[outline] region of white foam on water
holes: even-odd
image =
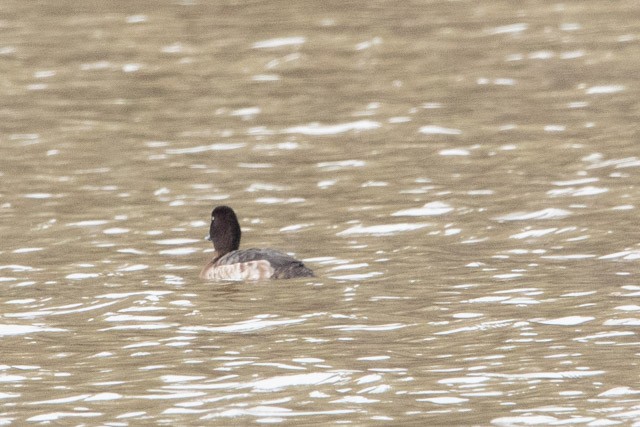
[[[70,396],[62,398],[46,400],[33,402],[33,404],[53,404],[68,403],[80,401],[84,400],[92,395],[88,394],[80,394],[82,395],[78,395]]]
[[[53,194],[49,193],[29,193],[22,196],[26,198],[37,199],[44,199],[56,197]]]
[[[313,224],[306,223],[302,223],[304,224],[295,224],[288,226],[283,227],[278,231],[285,232],[290,232],[297,231],[304,228],[310,227]]]
[[[257,42],[253,43],[252,48],[256,49],[275,48],[287,46],[297,46],[305,43],[307,38],[300,36],[293,36],[295,37],[276,38],[264,40]]]
[[[390,224],[370,226],[356,225],[340,232],[336,234],[338,236],[363,235],[389,235],[396,234],[401,232],[417,230],[428,226],[430,224],[399,223],[401,224]]]
[[[256,198],[256,203],[265,204],[286,204],[299,203],[303,203],[306,199],[297,197],[288,198],[268,197]]]
[[[345,403],[358,404],[373,403],[380,402],[378,401],[380,400],[367,398],[363,396],[345,396],[345,397],[331,401],[331,403]]]
[[[599,178],[594,177],[590,177],[588,178],[584,178],[572,180],[564,181],[556,181],[552,182],[553,185],[560,186],[569,186],[585,184],[591,183],[600,181],[599,180]]]
[[[346,264],[339,265],[331,268],[331,271],[345,270],[356,269],[367,267],[370,265],[367,263],[356,263],[358,264],[344,263]]]
[[[431,135],[458,135],[462,134],[462,131],[458,129],[444,127],[432,125],[426,125],[428,126],[423,126],[419,128],[419,133]]]
[[[555,425],[555,423],[559,421],[556,417],[541,415],[529,415],[525,416],[502,417],[491,419],[491,424],[498,426],[510,427],[517,426],[530,426],[537,425],[544,426]]]
[[[409,122],[412,120],[411,117],[405,116],[394,116],[396,117],[391,117],[388,119],[388,123],[392,124],[405,123]]]
[[[142,22],[147,22],[148,18],[147,15],[130,15],[124,20],[129,24],[138,24]]]
[[[361,167],[365,166],[366,162],[362,160],[344,160],[340,161],[320,162],[316,167],[323,168],[330,170],[336,170],[346,168]],[[333,184],[338,181],[334,180],[325,180],[324,182],[330,182]]]
[[[21,248],[13,250],[12,253],[27,253],[41,251],[45,249],[41,247],[27,247],[25,248]]]
[[[565,209],[553,208],[547,208],[538,211],[528,212],[516,212],[500,216],[494,218],[494,220],[501,221],[512,221],[535,220],[558,219],[566,218],[573,213]]]
[[[586,89],[585,93],[590,95],[599,94],[611,94],[621,92],[627,89],[624,85],[600,85],[598,86],[592,86]]]
[[[596,256],[597,255],[589,254],[570,254],[566,255],[547,255],[541,256],[541,258],[546,259],[564,260],[581,259],[586,259],[595,258]]]
[[[293,358],[292,361],[297,363],[308,364],[322,363],[326,361],[323,359],[312,357],[301,357],[299,358]]]
[[[566,126],[564,125],[545,125],[543,129],[544,129],[545,132],[562,132],[566,130]]]
[[[65,224],[68,226],[85,227],[89,227],[103,225],[108,223],[110,221],[104,220],[84,220],[86,221],[82,221]]]
[[[7,399],[12,399],[17,398],[21,396],[21,394],[17,393],[12,393],[0,392],[0,400]],[[4,419],[2,418],[0,418],[0,426],[5,425],[10,425],[8,424],[4,424]]]
[[[185,52],[185,47],[182,43],[178,42],[176,42],[171,44],[163,46],[161,49],[161,52],[171,54],[178,54],[184,52]]]
[[[369,40],[356,44],[355,49],[356,50],[358,51],[368,49],[381,44],[383,40],[379,37],[375,37],[370,40]]]
[[[609,191],[609,189],[600,187],[588,186],[584,186],[586,187],[576,188],[572,187],[560,189],[555,189],[547,191],[547,194],[553,197],[564,196],[580,197],[585,196],[590,196],[605,193]]]
[[[503,34],[510,34],[519,33],[524,31],[528,29],[529,25],[526,23],[517,23],[501,26],[495,27],[485,30],[488,34],[494,35]]]
[[[532,298],[520,297],[516,297],[518,298],[511,298],[500,303],[503,304],[508,304],[523,305],[540,304],[540,301]]]
[[[164,307],[156,306],[143,306],[136,305],[129,307],[120,309],[119,312],[134,312],[138,313],[143,312],[160,311],[164,311],[165,309]]]
[[[237,418],[244,416],[264,417],[265,416],[272,418],[276,417],[293,417],[327,415],[342,415],[356,413],[356,409],[342,409],[318,411],[296,411],[286,408],[271,406],[257,406],[244,409],[230,409],[217,413],[213,413],[203,417],[201,419],[206,420],[221,417]]]
[[[266,320],[258,318],[248,320],[234,323],[229,325],[216,327],[189,327],[181,328],[179,329],[185,331],[198,332],[202,331],[205,332],[241,333],[253,332],[262,329],[295,324],[301,323],[307,321],[304,319],[290,319]]]
[[[6,269],[15,272],[33,271],[35,270],[34,268],[29,266],[19,265],[11,264],[13,265],[0,265],[0,270],[2,270]]]
[[[352,325],[339,325],[327,326],[323,329],[338,329],[342,331],[385,331],[396,330],[411,326],[415,326],[410,324],[394,323],[389,324],[371,325],[358,324]]]
[[[247,108],[242,108],[234,110],[230,112],[230,116],[237,116],[247,118],[255,116],[261,113],[261,108],[257,107],[245,107]]]
[[[550,228],[546,229],[538,229],[530,230],[519,233],[509,236],[510,238],[515,239],[525,239],[539,237],[552,233],[558,230],[557,228]]]
[[[469,150],[465,149],[457,148],[459,149],[444,149],[439,151],[439,155],[444,156],[468,156],[472,153]]]
[[[103,233],[106,234],[111,235],[120,234],[124,234],[130,232],[130,229],[126,228],[116,227],[112,227],[114,228],[111,228],[103,230]]]
[[[245,190],[247,192],[252,192],[275,191],[285,191],[291,188],[288,186],[269,183],[260,182],[256,182],[249,185]]]
[[[491,378],[484,376],[468,376],[466,377],[459,377],[447,378],[439,380],[438,381],[439,384],[455,385],[460,384],[466,385],[473,384],[477,384],[485,382]]]
[[[117,271],[122,272],[126,272],[139,271],[144,270],[149,268],[149,266],[144,264],[133,264],[135,265],[131,265],[123,267],[117,269]]]
[[[164,375],[159,378],[164,382],[169,383],[178,383],[203,380],[207,378],[206,376],[181,375]]]
[[[575,102],[570,102],[566,104],[567,108],[573,109],[584,108],[588,107],[590,103],[582,101],[577,101]]]
[[[92,417],[97,417],[103,415],[103,413],[97,412],[52,412],[49,413],[38,415],[28,418],[27,421],[38,422],[46,422],[57,421],[65,418]]]
[[[201,241],[197,239],[185,238],[176,238],[174,239],[167,239],[154,241],[154,243],[161,245],[181,245],[186,244],[197,243]]]
[[[176,408],[178,407],[172,407],[162,411],[162,414],[175,415],[199,414],[207,412],[207,410],[201,409],[190,409],[182,407]]]
[[[167,316],[153,316],[131,315],[110,315],[112,316],[107,316],[104,320],[108,322],[121,322],[138,321],[142,322],[153,321],[157,321],[164,320]]]
[[[526,56],[530,59],[541,60],[546,60],[551,59],[555,57],[555,52],[550,50],[539,50],[537,51],[531,52]]]
[[[625,306],[621,306],[615,307],[616,310],[627,311],[640,311],[640,306],[638,305],[623,305]]]
[[[450,205],[443,202],[436,201],[427,203],[421,208],[411,208],[398,211],[391,214],[391,216],[436,216],[445,214],[452,211],[454,208]]]
[[[9,300],[5,301],[5,304],[29,304],[33,303],[37,301],[35,298],[26,298],[24,299],[19,299]]]
[[[470,312],[472,313],[457,313],[452,315],[453,318],[457,318],[466,319],[482,317],[485,315],[481,313],[476,313]]]
[[[489,377],[502,378],[509,380],[522,380],[529,381],[527,380],[554,379],[571,379],[584,378],[602,375],[606,373],[606,371],[598,370],[576,370],[572,371],[544,372],[538,372],[515,374],[505,374],[491,373],[483,374]]]
[[[287,387],[307,385],[315,385],[336,383],[344,380],[348,378],[344,373],[338,372],[323,373],[319,372],[317,373],[313,373],[277,376],[253,382],[248,384],[256,391],[267,391],[280,390]]]
[[[509,299],[509,297],[501,296],[488,296],[484,297],[480,297],[468,300],[467,303],[479,303],[496,302],[500,302]]]
[[[30,334],[34,333],[49,332],[66,332],[67,329],[56,328],[35,326],[36,325],[22,325],[4,324],[0,324],[0,336],[10,336]],[[2,381],[0,378],[0,382]]]
[[[633,395],[640,394],[640,390],[636,390],[626,386],[619,387],[615,387],[599,394],[598,397],[617,397]]]
[[[333,135],[353,131],[362,131],[378,129],[382,126],[379,122],[368,120],[362,120],[358,121],[329,125],[325,125],[318,123],[313,123],[306,125],[296,126],[284,129],[282,133],[293,134],[300,134],[314,136]]]
[[[309,396],[313,398],[327,398],[331,396],[327,394],[319,391],[313,391],[309,393]]]
[[[534,319],[530,319],[531,322],[549,325],[553,325],[570,326],[582,324],[588,322],[595,320],[595,317],[587,316],[568,316],[552,319],[544,319],[538,318]]]
[[[73,273],[66,276],[65,275],[66,279],[73,280],[80,280],[99,277],[101,275],[98,273]]]
[[[172,275],[170,274],[164,276],[164,281],[166,284],[173,285],[183,285],[185,282],[184,278],[176,275]],[[161,253],[165,252],[169,252],[167,251],[162,251]]]
[[[382,275],[384,273],[380,272],[375,272],[374,270],[374,272],[355,274],[344,275],[338,276],[329,276],[333,279],[338,280],[354,280],[354,281],[367,279],[370,278]]]
[[[357,380],[356,379],[356,384],[360,385],[364,384],[368,384],[374,382],[376,382],[382,380],[382,376],[378,374],[370,374],[362,377]]]
[[[390,359],[390,356],[385,355],[382,355],[378,356],[370,356],[357,358],[357,360],[362,361],[373,361],[386,360]]]
[[[0,375],[0,384],[3,383],[12,383],[27,380],[27,377],[21,375],[1,374]]]
[[[262,82],[270,82],[282,80],[280,76],[276,74],[259,74],[252,76],[252,81]]]
[[[428,402],[441,405],[458,404],[463,403],[468,401],[469,399],[453,397],[448,397],[441,397],[421,398],[415,400],[417,401],[424,402]]]
[[[15,313],[8,313],[4,315],[6,317],[32,319],[38,317],[56,315],[61,315],[77,313],[90,311],[99,309],[110,306],[116,303],[116,301],[109,301],[109,302],[97,304],[92,304],[88,306],[83,306],[80,304],[74,304],[72,309],[68,305],[61,309],[59,308],[45,309],[38,311]]]
[[[159,251],[159,254],[166,255],[186,255],[195,253],[200,251],[200,249],[192,248],[175,248],[177,249],[172,249]]]
[[[635,209],[635,206],[633,205],[619,205],[611,208],[611,210],[631,210]]]
[[[175,293],[172,291],[137,291],[133,292],[113,293],[99,295],[95,298],[118,299],[125,299],[134,296],[145,296],[145,299],[158,300],[158,297]]]
[[[504,321],[493,321],[483,322],[479,324],[462,327],[450,330],[443,331],[439,332],[435,332],[434,335],[447,335],[459,333],[470,332],[482,331],[486,330],[504,328],[504,327],[513,326],[513,320],[506,320]],[[507,297],[500,301],[512,299]]]
[[[640,167],[640,160],[638,157],[634,156],[616,159],[604,160],[602,154],[598,153],[594,153],[584,157],[581,160],[585,162],[592,163],[586,167],[589,169],[593,169],[611,167],[617,168]]]
[[[322,180],[317,183],[317,186],[321,189],[325,189],[330,187],[336,184],[337,180],[333,179],[328,179],[330,180]]]
[[[101,332],[105,331],[122,330],[155,330],[173,328],[179,325],[176,323],[155,323],[151,324],[144,324],[124,325],[105,328],[98,330]]]
[[[371,187],[385,187],[389,185],[389,183],[385,181],[368,181],[360,185],[364,188]]]
[[[350,262],[350,261],[328,256],[325,256],[321,257],[317,257],[305,258],[304,260],[305,262],[323,264],[345,264]]]
[[[617,252],[616,253],[605,255],[598,258],[600,259],[615,259],[619,258],[624,259],[631,260],[640,258],[640,250],[629,250],[625,251]]]
[[[386,384],[382,384],[380,385],[367,387],[358,391],[358,394],[366,393],[369,394],[379,394],[384,393],[390,390],[391,390],[391,386]]]
[[[166,149],[165,152],[167,154],[193,154],[205,152],[210,151],[224,151],[233,150],[245,147],[247,143],[213,143],[215,144],[197,146],[193,147],[178,149]]]
[[[128,64],[124,64],[121,68],[123,72],[128,73],[136,72],[140,70],[143,66],[142,64],[136,63],[126,63]]]
[[[604,322],[603,324],[607,326],[640,326],[640,318],[622,318],[620,319],[610,319]]]
[[[135,397],[137,398],[151,400],[179,400],[201,397],[207,394],[203,392],[199,392],[189,391],[187,392],[176,392],[172,393],[152,394],[146,394],[148,395],[140,394]]]

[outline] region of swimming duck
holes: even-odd
[[[212,241],[215,250],[214,257],[200,272],[200,278],[208,280],[256,280],[272,278],[277,279],[285,279],[299,277],[314,277],[313,271],[308,268],[300,261],[282,252],[272,249],[255,248],[239,250],[241,231],[237,217],[233,209],[227,206],[218,206],[212,210],[210,229],[208,239]]]

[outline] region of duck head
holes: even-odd
[[[212,241],[215,250],[220,257],[227,253],[238,249],[241,237],[241,231],[239,223],[235,213],[229,206],[219,206],[213,209],[211,216],[211,221],[208,240]]]

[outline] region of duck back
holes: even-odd
[[[313,271],[308,268],[300,261],[292,257],[287,254],[273,249],[253,248],[250,249],[238,250],[227,253],[214,262],[218,266],[251,263],[261,263],[266,260],[273,271],[271,278],[280,279],[285,279],[299,277],[314,277]]]

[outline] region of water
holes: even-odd
[[[640,422],[640,389],[637,384],[640,313],[638,274],[637,205],[640,159],[636,151],[638,98],[638,6],[633,2],[506,3],[502,2],[355,3],[279,2],[112,2],[107,5],[7,1],[0,6],[1,123],[0,128],[0,288],[0,424],[173,425],[283,424],[510,425],[632,425]],[[241,219],[244,247],[269,246],[290,251],[316,271],[318,278],[266,283],[202,283],[197,274],[213,253],[204,237],[213,205],[231,204]]]

